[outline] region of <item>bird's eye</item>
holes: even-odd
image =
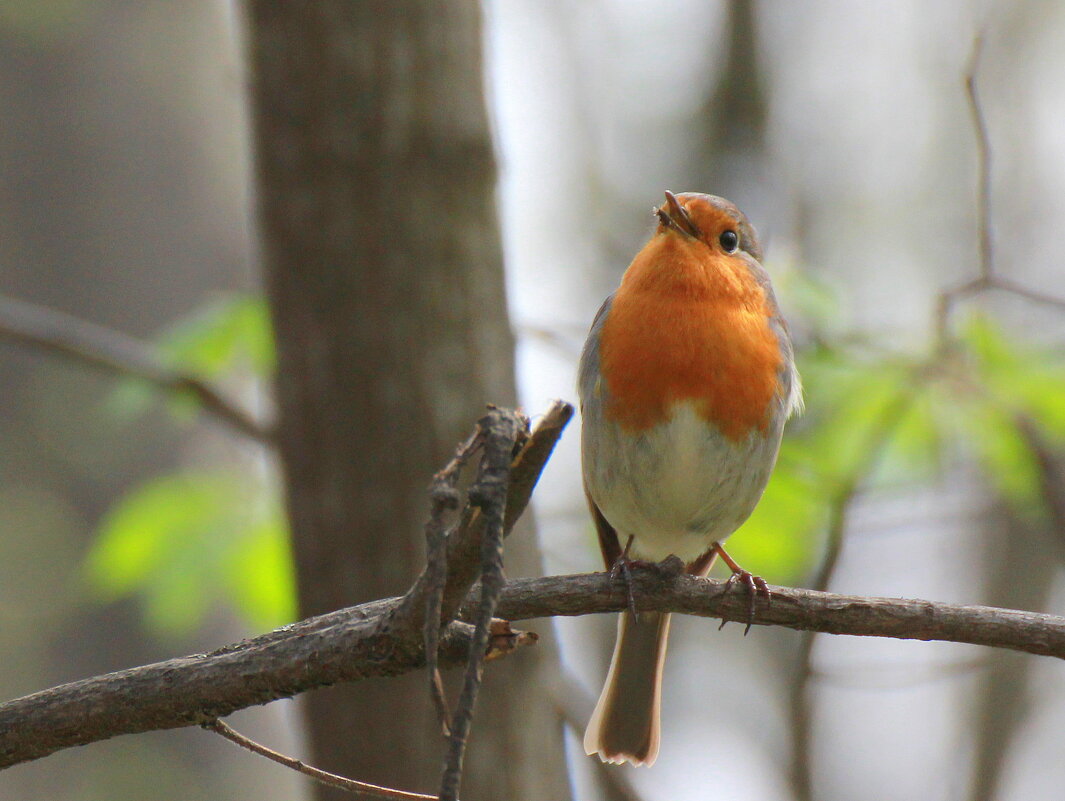
[[[739,238],[737,234],[734,230],[726,230],[720,234],[719,239],[720,244],[726,253],[733,253],[738,249],[739,243]]]

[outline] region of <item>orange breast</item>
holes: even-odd
[[[672,406],[678,401],[694,401],[701,416],[735,442],[754,428],[767,429],[769,405],[779,390],[778,372],[783,362],[778,341],[768,324],[769,308],[765,294],[741,259],[702,252],[700,243],[685,242],[672,233],[656,234],[628,268],[602,328],[600,348],[602,373],[611,397],[605,414],[629,432],[640,432],[668,419]]]

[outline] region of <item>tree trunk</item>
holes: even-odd
[[[248,9],[259,201],[267,281],[278,341],[280,441],[303,616],[403,592],[423,566],[427,484],[488,403],[514,404],[513,344],[507,318],[501,251],[494,204],[495,169],[482,87],[479,5],[474,0],[400,3],[325,0],[314,3],[253,2]],[[436,791],[444,745],[428,698],[426,676],[419,675],[315,692],[306,703],[313,759],[323,767],[359,779],[412,790]],[[568,794],[560,725],[546,696],[545,671],[558,669],[554,651],[539,647],[488,670],[471,740],[463,798],[565,798]],[[530,530],[509,538],[506,559],[510,575],[540,571],[540,561]]]

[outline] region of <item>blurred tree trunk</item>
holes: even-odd
[[[1065,556],[1065,462],[1033,426],[1025,429],[1028,444],[1039,463],[1042,493],[1048,515],[1046,521],[1034,516],[1022,517],[1002,503],[981,519],[981,529],[990,558],[984,602],[999,607],[1043,611],[1051,609],[1054,586]],[[989,668],[981,679],[982,687],[973,706],[971,726],[974,739],[974,774],[971,801],[989,801],[1001,797],[1001,786],[1009,754],[1033,708],[1032,672],[1036,665],[1024,655],[992,649],[988,655]]]
[[[280,436],[303,616],[402,592],[423,566],[423,524],[427,510],[426,486],[488,402],[514,404],[513,344],[507,318],[500,243],[494,207],[495,169],[482,87],[479,7],[476,1],[396,3],[333,1],[312,3],[252,2],[248,10],[259,198],[267,280],[278,340]],[[312,757],[320,766],[362,780],[426,792],[437,788],[444,744],[421,674],[321,691],[306,698]],[[489,668],[471,740],[463,798],[566,798],[568,793],[560,725],[546,697],[545,671],[557,669],[550,646]],[[539,572],[540,561],[530,529],[508,539],[508,574]],[[319,798],[341,797],[322,789]]]
[[[693,128],[704,133],[697,142],[696,165],[692,176],[695,190],[722,195],[739,204],[752,219],[762,219],[764,215],[762,208],[752,208],[750,195],[762,190],[768,174],[767,130],[768,110],[765,76],[759,60],[759,42],[756,16],[753,0],[729,0],[720,38],[711,46],[725,50],[724,63],[699,111]]]
[[[1000,797],[1000,786],[1009,751],[1031,710],[1030,671],[1034,664],[1022,654],[992,649],[986,656],[988,667],[980,678],[968,719],[963,724],[972,731],[974,742],[973,784],[970,797],[974,801],[991,801]],[[1044,527],[1019,519],[1003,506],[999,505],[981,519],[982,533],[990,553],[990,570],[984,603],[1016,609],[1046,610],[1059,562],[1047,556],[1056,549]]]

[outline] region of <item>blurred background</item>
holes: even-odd
[[[760,231],[778,293],[799,347],[808,412],[790,425],[775,478],[755,516],[729,543],[737,560],[772,583],[1062,613],[1065,548],[1065,240],[1065,4],[1032,2],[773,2],[500,0],[483,6],[484,84],[498,168],[498,213],[520,402],[534,418],[555,397],[573,400],[576,362],[588,323],[652,228],[650,211],[665,190],[714,192],[738,203]],[[142,341],[150,358],[210,382],[254,418],[277,413],[269,387],[276,361],[255,233],[245,14],[228,2],[6,1],[0,4],[0,293],[72,315]],[[0,697],[14,698],[61,682],[218,646],[295,619],[302,613],[283,511],[283,477],[268,449],[203,413],[191,399],[27,345],[0,306]],[[675,618],[665,685],[662,756],[652,770],[615,769],[632,787],[609,782],[568,733],[568,769],[574,799],[1056,799],[1065,780],[1065,671],[1055,662],[966,646],[805,635]],[[304,780],[197,729],[122,737],[0,772],[0,799],[311,798]],[[549,465],[534,500],[545,572],[598,571],[601,562],[582,498],[576,423]],[[558,716],[580,719],[604,678],[615,622],[587,617],[534,627],[562,648]],[[980,276],[979,147],[964,83],[979,33],[986,39],[975,73],[991,148],[993,269],[1025,291],[974,291],[943,307],[943,290]],[[289,754],[308,755],[297,701],[233,715],[237,728]]]

